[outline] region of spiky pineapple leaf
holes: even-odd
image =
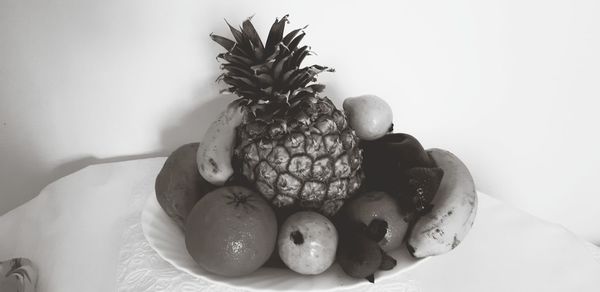
[[[254,73],[251,71],[243,67],[232,65],[234,64],[222,64],[222,69],[223,69],[235,74],[249,78],[250,78],[254,77]]]
[[[326,71],[331,72],[335,71],[333,69],[324,66],[316,65],[311,65],[313,66],[306,67],[299,70],[299,75],[294,79],[290,81],[292,88],[299,88],[304,87],[310,82],[315,80],[315,76]]]
[[[248,38],[252,43],[255,46],[261,49],[265,49],[261,39],[260,38],[252,23],[251,22],[251,18],[249,18],[243,22],[242,27],[242,31],[244,35],[248,37]]]
[[[295,71],[296,70],[289,70],[283,74],[281,80],[282,83],[286,84],[289,82],[287,82],[292,75]]]
[[[227,24],[231,32],[234,37],[237,44],[236,48],[239,48],[238,53],[243,55],[248,58],[253,59],[254,57],[254,50],[248,38],[244,37],[244,34],[239,30],[235,28],[230,24],[226,21]]]
[[[301,34],[295,37],[287,46],[287,48],[291,51],[292,51],[296,50],[301,40],[304,38],[305,34],[306,33],[301,33]]]
[[[318,84],[313,84],[306,87],[304,88],[309,89],[311,89],[314,93],[318,93],[323,91],[326,87],[324,84],[320,84],[316,83]]]
[[[273,77],[269,74],[260,74],[256,76],[256,77],[261,84],[266,86],[270,85],[274,83],[274,81]],[[260,87],[263,88],[265,87]]]
[[[250,78],[245,78],[245,77],[229,75],[229,77],[239,81],[243,82],[247,85],[253,87],[256,85]]]
[[[214,34],[211,33],[210,36],[212,40],[216,42],[223,47],[228,51],[231,51],[235,46],[236,44],[237,43],[227,38]]]
[[[294,30],[290,32],[282,39],[282,43],[287,46],[292,40],[299,32],[304,30],[307,26],[305,26],[305,27],[297,29]]]
[[[229,28],[237,43],[241,44],[242,42],[243,44],[243,36],[242,32],[238,30],[234,27],[226,20],[225,21]]]
[[[277,44],[272,52],[269,52],[266,48],[266,54],[270,54],[264,59],[267,61],[274,61],[277,55],[279,55],[279,54],[281,50],[281,44]]]
[[[295,84],[299,84],[301,79],[303,79],[306,75],[307,68],[302,68],[302,69],[296,70],[289,79],[290,80],[285,83],[289,84],[295,88],[299,88],[295,86]]]
[[[222,58],[231,63],[236,64],[242,66],[248,66],[254,64],[253,60],[250,59],[244,56],[232,54],[224,54],[222,57]]]
[[[265,54],[264,46],[257,32],[251,22],[251,18],[249,18],[243,22],[242,27],[242,32],[245,37],[245,39],[252,50],[253,55],[255,60],[258,61],[264,60]]]
[[[274,80],[279,80],[282,75],[283,67],[284,63],[292,56],[288,55],[282,58],[277,61],[276,61],[273,67],[273,76]]]
[[[303,46],[294,52],[293,57],[291,62],[296,66],[300,66],[300,65],[304,59],[304,58],[310,54],[310,50],[309,46]]]
[[[300,43],[305,36],[304,28],[295,29],[284,35],[285,26],[288,21],[286,15],[280,19],[276,19],[270,29],[266,43],[263,43],[257,31],[249,18],[243,22],[238,30],[226,21],[233,37],[232,39],[217,35],[210,34],[212,39],[227,50],[227,53],[221,53],[216,57],[226,62],[221,68],[226,71],[219,79],[230,86],[227,90],[240,96],[249,103],[256,104],[272,104],[268,108],[276,108],[278,103],[290,104],[296,96],[306,96],[310,94],[315,95],[318,91],[311,88],[303,89],[316,80],[316,75],[323,72],[333,70],[327,67],[316,65],[301,67],[301,64],[307,56],[311,54],[310,47],[306,46],[300,47]]]
[[[284,31],[285,25],[286,24],[288,15],[286,15],[280,20],[276,20],[274,24],[273,24],[271,28],[267,39],[266,44],[267,55],[272,54],[276,47],[278,43],[282,40]]]
[[[270,74],[271,70],[272,72],[273,64],[275,60],[273,60],[275,59],[267,61],[267,62],[252,66],[249,68],[256,74]]]
[[[302,68],[302,69],[295,71],[286,83],[291,85],[298,84],[300,79],[303,78],[306,74],[307,69],[306,68]],[[297,88],[296,86],[295,88]]]

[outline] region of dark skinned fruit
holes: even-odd
[[[386,192],[396,198],[404,212],[413,213],[423,213],[427,208],[439,185],[443,171],[436,166],[434,162],[417,139],[411,135],[398,133],[392,133],[373,141],[362,141],[361,145],[363,149],[363,167],[366,178],[366,189]]]
[[[170,154],[155,180],[155,189],[156,197],[160,205],[167,215],[175,221],[177,225],[183,228],[185,220],[192,208],[204,195],[216,188],[209,183],[199,174],[195,159],[199,143],[190,143],[180,147]]]
[[[359,278],[364,278],[373,284],[375,280],[374,273],[379,270],[392,270],[396,265],[396,260],[387,254],[378,244],[384,239],[388,230],[388,225],[386,221],[376,218],[372,220],[368,226],[363,223],[349,218],[340,212],[335,218],[336,225],[340,233],[340,244],[338,248],[337,260],[345,273],[352,277]]]
[[[396,266],[397,262],[395,259],[384,252],[382,250],[382,259],[381,264],[379,268],[379,270],[390,270],[392,269]]]
[[[430,204],[438,190],[444,174],[444,171],[438,167],[415,167],[408,170],[409,181],[408,182],[409,193],[415,194],[412,198],[416,210],[421,213],[425,213],[430,210],[432,204]]]
[[[336,258],[345,273],[350,276],[356,278],[372,278],[368,281],[374,280],[372,277],[375,272],[379,270],[382,262],[382,252],[377,242],[371,239],[365,234],[364,230],[359,227],[351,227],[345,226],[340,232],[340,241]]]

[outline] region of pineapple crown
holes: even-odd
[[[234,40],[213,34],[209,36],[228,51],[220,54],[216,57],[225,61],[221,66],[224,71],[217,80],[225,82],[229,87],[223,91],[231,92],[239,96],[250,106],[267,106],[280,109],[282,105],[292,106],[306,95],[314,95],[323,90],[325,85],[314,83],[318,74],[325,71],[333,72],[333,69],[318,65],[300,67],[305,57],[311,54],[310,46],[299,46],[305,34],[305,27],[293,30],[284,36],[284,28],[289,19],[287,14],[280,19],[276,19],[269,32],[266,43],[263,43],[251,21],[251,17],[244,21],[239,30],[233,27],[226,21],[233,36]]]

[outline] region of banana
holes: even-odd
[[[436,164],[445,172],[438,190],[432,202],[433,207],[431,211],[417,220],[409,236],[407,247],[413,256],[419,258],[443,254],[455,248],[465,237],[473,224],[476,214],[478,200],[472,176],[467,168],[458,157],[448,151],[434,148],[427,151]]]
[[[221,186],[227,181],[234,171],[231,161],[234,145],[236,133],[236,127],[241,124],[244,116],[244,108],[237,100],[230,103],[224,111],[220,115],[210,126],[207,130],[202,141],[199,146],[196,157],[199,172],[204,179],[214,185]]]

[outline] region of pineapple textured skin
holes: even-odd
[[[258,36],[250,18],[243,22],[239,29],[229,26],[233,39],[211,34],[211,38],[228,51],[218,55],[218,59],[225,61],[221,66],[224,72],[218,79],[228,86],[226,90],[239,96],[241,105],[245,106],[247,115],[236,131],[236,146],[234,152],[234,178],[243,178],[245,184],[253,187],[276,207],[288,207],[315,210],[327,216],[333,216],[348,198],[359,189],[364,177],[361,167],[362,153],[359,147],[359,140],[343,113],[326,97],[320,95],[325,86],[314,83],[317,75],[323,72],[333,72],[333,69],[321,65],[301,66],[304,59],[313,53],[308,45],[299,46],[305,34],[303,28],[293,30],[284,35],[284,28],[288,21],[287,15],[273,23],[265,43]]]
[[[295,206],[305,209],[315,210],[328,216],[333,216],[348,198],[360,188],[363,177],[361,168],[362,158],[362,151],[358,146],[358,137],[348,125],[346,118],[340,110],[336,109],[332,102],[326,97],[311,96],[307,98],[297,105],[298,109],[294,109],[295,114],[287,116],[285,120],[275,120],[269,123],[259,119],[244,124],[238,127],[238,145],[235,151],[235,157],[241,161],[243,175],[260,193],[276,207],[288,207]]]

